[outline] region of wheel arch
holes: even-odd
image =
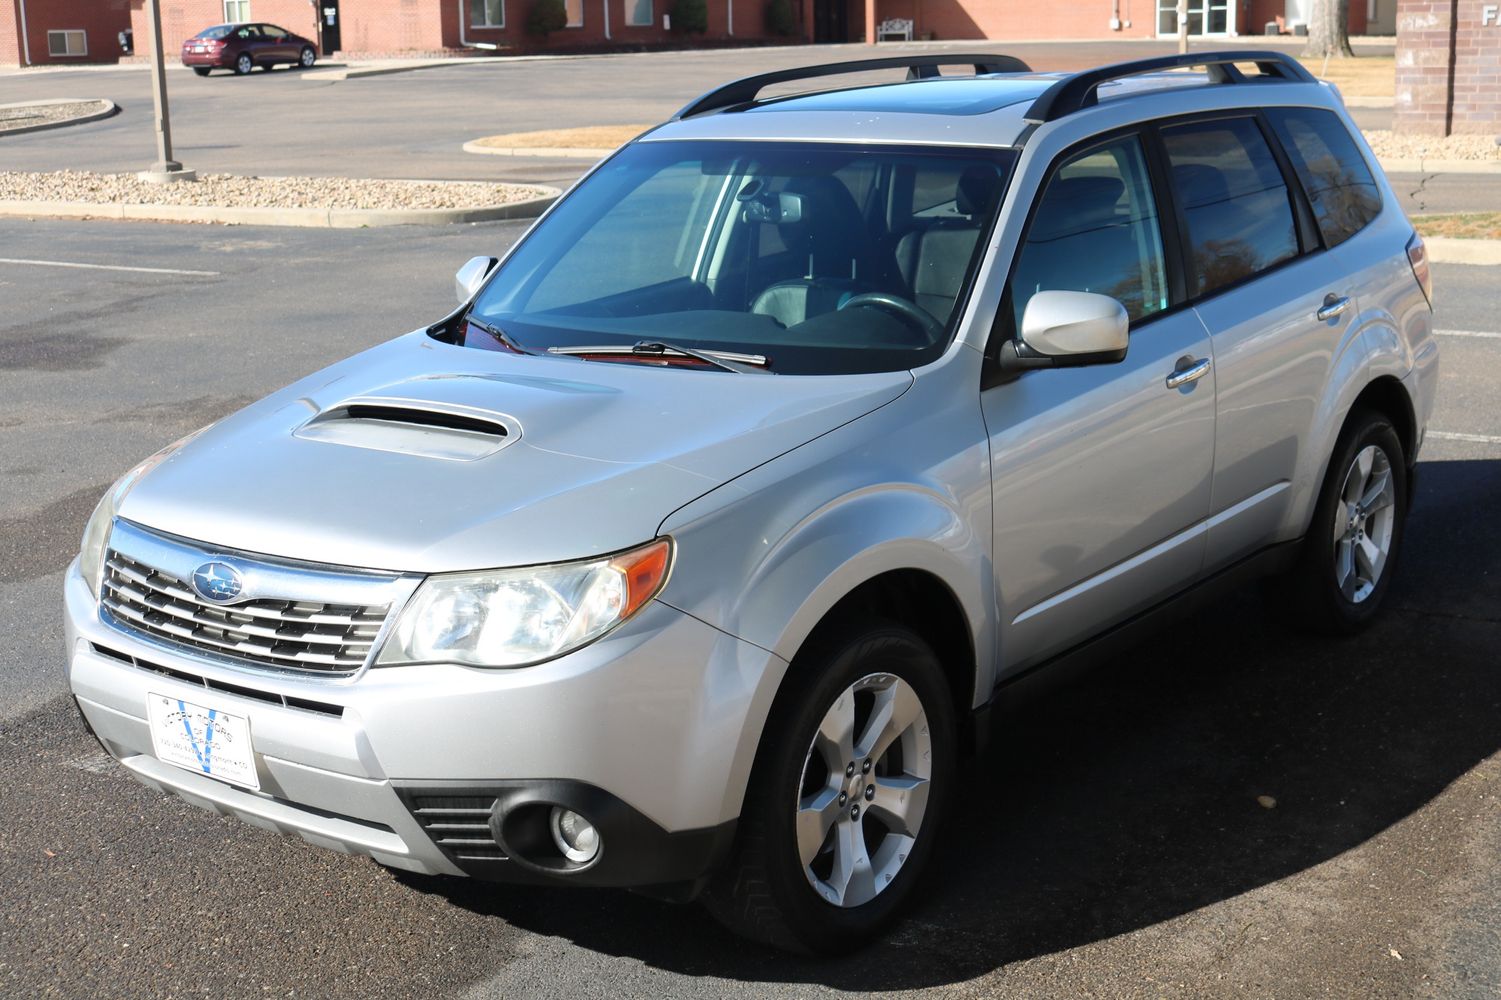
[[[885,571],[864,581],[839,599],[821,618],[802,643],[779,687],[779,693],[799,670],[800,663],[818,654],[828,640],[856,622],[873,620],[889,622],[909,628],[932,647],[948,681],[955,717],[960,723],[960,747],[967,748],[974,746],[972,699],[979,675],[975,638],[959,598],[943,580],[931,572],[913,567]]]
[[[1391,421],[1401,443],[1409,474],[1416,463],[1417,423],[1414,405],[1404,384],[1394,376],[1382,375],[1369,383],[1356,398],[1345,420],[1347,425],[1351,415],[1358,409],[1367,409],[1376,411]]]

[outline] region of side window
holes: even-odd
[[[1016,263],[1009,290],[1015,330],[1019,330],[1026,305],[1036,292],[1044,290],[1088,291],[1111,296],[1122,303],[1133,322],[1166,308],[1168,299],[1160,224],[1139,138],[1133,135],[1102,144],[1074,156],[1057,168],[1043,190]]]
[[[1161,129],[1161,133],[1171,168],[1172,184],[1185,214],[1198,293],[1204,294],[1255,275],[1299,253],[1292,206],[1284,178],[1258,125],[1252,117],[1190,123]]]
[[[1273,108],[1266,111],[1291,161],[1312,206],[1326,246],[1334,247],[1365,227],[1379,212],[1381,201],[1377,186],[1364,160],[1342,121],[1332,112],[1314,109]]]

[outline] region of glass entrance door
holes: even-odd
[[[1236,0],[1187,0],[1187,26],[1189,36],[1221,35],[1232,34],[1233,16]],[[1176,36],[1178,32],[1177,0],[1158,0],[1158,34],[1164,36]]]

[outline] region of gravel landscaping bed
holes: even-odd
[[[1386,130],[1371,130],[1364,133],[1377,157],[1389,159],[1405,159],[1491,161],[1501,164],[1501,147],[1497,146],[1496,137],[1487,135],[1452,135],[1447,137],[1402,135]]]
[[[63,124],[71,120],[100,114],[111,106],[106,100],[87,100],[83,101],[32,103],[15,106],[0,106],[0,134],[13,130],[25,129],[30,130],[39,126]]]
[[[133,175],[66,171],[36,173],[0,171],[0,201],[77,202],[104,204],[157,205],[244,208],[394,210],[482,208],[519,202],[538,197],[536,188],[510,184],[467,182],[437,182],[315,177],[252,177],[218,174],[200,175],[199,180],[157,185],[143,182]]]

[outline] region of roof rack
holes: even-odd
[[[1126,77],[1185,67],[1205,67],[1212,84],[1241,84],[1262,81],[1258,78],[1249,78],[1236,67],[1235,63],[1255,63],[1263,76],[1283,82],[1317,82],[1311,73],[1293,58],[1282,52],[1267,50],[1209,52],[1175,55],[1128,61],[1072,74],[1052,86],[1035,100],[1024,116],[1025,121],[1038,124],[1055,120],[1097,103],[1097,89],[1103,83]]]
[[[676,120],[737,106],[754,104],[761,90],[774,84],[883,69],[906,68],[908,80],[938,77],[940,66],[971,65],[976,75],[1012,72],[1030,72],[1030,66],[1013,56],[997,54],[960,54],[936,53],[930,54],[877,58],[775,71],[743,78],[710,91],[685,106],[672,117]]]

